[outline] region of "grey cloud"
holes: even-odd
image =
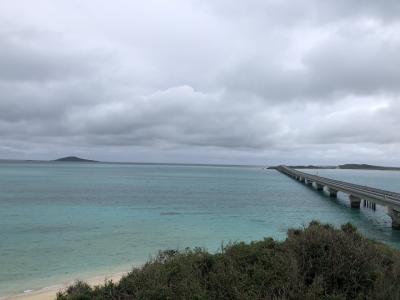
[[[347,19],[364,18],[373,18],[381,20],[385,22],[394,22],[398,19],[400,11],[400,5],[398,1],[394,0],[389,0],[384,2],[372,0],[330,0],[326,1],[312,0],[284,1],[265,0],[267,1],[251,0],[249,1],[240,1],[231,6],[231,1],[220,1],[206,2],[205,6],[228,19],[234,18],[244,20],[246,25],[261,24],[268,25],[272,27],[292,27],[311,23],[318,26],[334,22],[339,22]]]
[[[231,65],[222,73],[221,78],[228,88],[236,92],[245,91],[271,101],[289,101],[294,99],[309,100],[317,100],[330,99],[337,94],[343,95],[356,94],[398,93],[400,86],[400,60],[398,54],[400,50],[400,40],[382,36],[384,30],[400,32],[400,28],[388,28],[381,24],[371,29],[360,28],[353,24],[345,23],[337,27],[330,28],[321,40],[311,44],[308,50],[298,58],[297,66],[290,67],[291,61],[290,55],[278,53],[269,54],[269,49],[265,48],[266,52],[251,58],[247,57],[243,60]],[[313,34],[313,32],[306,31],[306,34]]]
[[[71,113],[64,121],[69,130],[63,134],[72,135],[88,134],[88,143],[100,144],[129,145],[186,145],[209,146],[240,148],[263,148],[268,142],[268,136],[280,125],[272,122],[273,117],[269,118],[264,112],[261,116],[257,111],[258,107],[244,105],[239,103],[232,104],[229,108],[223,94],[205,94],[194,91],[191,87],[183,86],[155,93],[138,100],[129,99],[124,102],[117,102],[94,106],[86,110]],[[264,127],[257,128],[258,123],[262,123]]]
[[[305,63],[310,69],[310,81],[315,85],[315,89],[351,93],[372,94],[384,91],[398,93],[400,86],[400,59],[398,55],[400,51],[400,41],[393,42],[389,39],[380,38],[378,33],[372,34],[366,31],[357,31],[348,36],[337,36],[330,39],[314,51],[311,51],[304,59]]]
[[[378,153],[388,163],[397,162],[391,157],[400,143],[399,94],[400,63],[398,55],[400,48],[399,3],[395,1],[267,1],[212,2],[174,1],[168,4],[156,0],[143,3],[92,1],[81,3],[43,1],[41,11],[28,3],[24,19],[17,19],[15,12],[21,10],[19,2],[7,4],[0,14],[0,86],[0,157],[42,158],[59,155],[92,153],[97,159],[122,160],[143,160],[246,163],[311,162],[337,162],[341,159],[359,158],[372,161]]]
[[[314,142],[329,144],[335,143],[348,144],[356,144],[360,143],[367,144],[376,144],[383,145],[396,144],[400,142],[400,123],[398,117],[400,114],[400,107],[397,102],[393,102],[384,107],[372,110],[368,110],[361,108],[352,112],[333,114],[327,117],[319,117],[319,126],[311,126],[312,129],[307,132],[307,139],[314,143]]]
[[[89,55],[80,53],[74,53],[69,47],[68,51],[64,50],[65,45],[55,33],[51,34],[41,32],[11,31],[0,31],[0,66],[0,80],[11,81],[55,81],[66,80],[70,78],[83,78],[94,72],[94,63]]]

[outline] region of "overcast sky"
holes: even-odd
[[[242,1],[210,0],[83,1],[79,0],[0,0],[0,158],[35,159],[51,159],[68,155],[111,161],[132,161],[258,164],[300,163],[331,164],[349,162],[400,165],[400,0],[339,0],[331,1],[309,0],[246,0]]]

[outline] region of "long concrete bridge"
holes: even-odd
[[[337,192],[342,192],[348,194],[351,208],[360,208],[361,201],[366,206],[375,209],[377,203],[378,204],[387,207],[387,211],[392,220],[392,228],[400,229],[400,193],[397,193],[365,186],[331,179],[302,172],[283,165],[276,167],[278,171],[291,177],[294,179],[311,186],[315,186],[317,190],[322,191],[326,188],[329,193],[330,197],[337,197]]]

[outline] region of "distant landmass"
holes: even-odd
[[[292,168],[293,169],[337,169],[340,167],[338,166],[325,166],[307,165],[289,165],[288,167]],[[266,169],[275,169],[279,166],[271,166]]]
[[[74,156],[68,156],[66,157],[60,158],[53,161],[60,162],[97,162],[99,161],[85,159]]]
[[[294,166],[289,166],[290,168],[297,169],[333,169],[340,168],[337,166],[324,166],[308,165],[296,165]]]
[[[344,164],[337,167],[340,169],[357,169],[376,170],[396,170],[396,171],[400,170],[400,167],[392,167],[378,166],[366,164]]]
[[[341,164],[343,165],[333,166],[326,166],[306,165],[301,165],[289,166],[290,168],[297,169],[349,169],[368,170],[381,170],[396,171],[400,171],[400,167],[390,167],[380,166],[365,164]],[[272,167],[268,167],[268,169],[274,169],[277,167],[275,166],[270,166]]]

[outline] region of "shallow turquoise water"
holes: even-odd
[[[217,250],[223,242],[260,239],[266,236],[283,239],[289,227],[299,227],[314,219],[337,224],[351,221],[370,237],[400,247],[400,233],[390,229],[391,220],[379,206],[376,212],[368,209],[350,210],[345,195],[339,195],[339,199],[333,200],[273,170],[264,170],[259,167],[226,167],[159,165],[61,163],[0,163],[0,296],[48,286],[85,274],[122,270],[146,260],[160,249],[201,246],[213,251]],[[379,187],[400,192],[400,172],[333,170],[320,170],[320,175]]]

